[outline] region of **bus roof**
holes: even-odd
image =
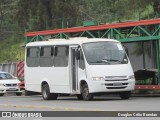
[[[77,38],[63,39],[48,39],[48,41],[41,41],[31,42],[26,45],[27,46],[36,46],[47,45],[45,46],[50,45],[72,45],[85,43],[94,42],[107,41],[118,42],[120,41],[112,39],[100,38],[94,38],[80,37],[75,37]]]

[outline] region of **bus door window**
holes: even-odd
[[[83,71],[85,69],[85,65],[83,53],[81,49],[78,50],[80,50],[80,54],[79,65],[79,69],[80,67]]]

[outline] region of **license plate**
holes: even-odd
[[[122,86],[122,83],[113,83],[113,86]]]
[[[9,88],[9,90],[16,90],[16,88]]]

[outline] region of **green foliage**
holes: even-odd
[[[9,61],[14,61],[19,60],[23,58],[24,59],[24,50],[21,46],[24,42],[24,34],[25,30],[30,31],[35,31],[49,29],[65,28],[70,27],[81,26],[83,21],[88,20],[95,20],[99,23],[106,23],[119,22],[127,20],[134,20],[155,18],[159,13],[159,0],[0,0],[0,62]],[[135,51],[136,54],[142,54]],[[23,51],[22,53],[23,55],[20,55],[21,51]]]
[[[20,0],[0,0],[0,62],[14,62],[21,59],[20,58],[19,56],[18,56],[22,47],[19,46],[23,43],[24,43],[22,31],[20,30],[16,21],[17,20],[15,16],[15,15],[17,12],[17,5],[19,1]]]
[[[93,17],[91,18],[94,19],[98,21],[103,23],[120,22],[126,20],[137,20],[147,18],[151,18],[155,17],[155,13],[158,12],[158,9],[153,8],[155,7],[154,4],[157,5],[158,5],[157,0],[87,0],[87,4],[88,12],[89,15]]]
[[[145,80],[140,80],[136,81],[136,85],[152,85],[152,83],[153,79],[151,78],[149,78]]]
[[[76,25],[77,24],[75,24],[79,14],[78,10],[80,5],[80,2],[76,0],[20,0],[18,4],[19,8],[17,14],[19,26],[22,28],[25,28],[30,31],[40,30],[58,28],[62,28],[62,21],[64,21],[65,26],[69,21],[68,25],[69,23],[68,27],[72,27]]]
[[[10,38],[6,41],[7,40],[0,41],[0,63],[3,62],[15,62],[21,60],[25,59],[24,58],[24,48],[21,46],[19,45],[24,45],[24,41],[22,41],[22,37],[20,40],[16,40],[18,39],[15,37],[17,35],[13,35],[8,37]],[[20,56],[20,52],[21,54],[23,56]]]

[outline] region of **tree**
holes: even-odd
[[[22,28],[26,28],[33,31],[34,30],[43,30],[47,28],[48,29],[61,28],[62,26],[62,21],[72,21],[64,24],[66,27],[66,24],[70,24],[67,26],[71,27],[75,26],[75,24],[78,18],[79,8],[80,2],[76,0],[26,0],[20,0],[18,4],[19,7],[17,15],[19,24]]]
[[[93,19],[103,23],[120,22],[126,20],[131,20],[148,19],[155,17],[155,13],[159,13],[159,11],[158,7],[160,4],[159,0],[88,0],[86,1],[88,10],[89,11],[85,10],[91,16],[92,16]]]

